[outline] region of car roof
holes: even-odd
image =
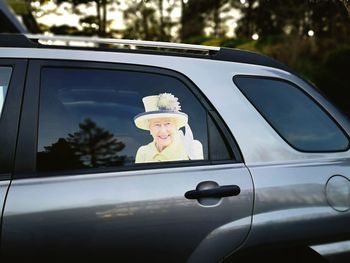
[[[233,62],[266,66],[286,71],[295,74],[291,69],[279,62],[271,58],[256,52],[242,50],[238,49],[217,47],[198,45],[185,44],[150,41],[144,41],[132,40],[89,37],[45,36],[25,34],[0,34],[0,47],[40,48],[60,49],[86,50],[131,53],[148,54],[197,58],[221,61]],[[93,46],[74,46],[42,44],[40,40],[49,41],[55,40],[68,42],[81,41],[96,43],[100,44],[99,47]],[[133,46],[133,48],[110,48],[108,44],[114,44],[126,46]]]

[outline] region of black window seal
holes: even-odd
[[[141,171],[161,169],[174,168],[182,168],[209,165],[213,164],[208,160],[190,160],[188,161],[161,162],[134,164],[125,166],[101,167],[94,168],[72,169],[52,171],[40,171],[36,172],[36,176],[41,178],[46,177],[63,176],[86,175],[90,174],[109,173],[128,172]],[[29,173],[27,176],[20,177],[25,178],[29,177]]]
[[[7,180],[11,179],[15,163],[16,145],[22,104],[24,84],[26,75],[27,61],[26,59],[0,59],[0,67],[11,67],[12,69],[9,85],[4,103],[0,120],[0,128],[1,132],[0,141],[0,180]]]
[[[279,136],[291,147],[295,150],[302,153],[332,153],[347,152],[350,147],[349,135],[331,114],[322,106],[320,102],[316,99],[308,92],[304,89],[298,85],[288,80],[281,78],[268,76],[248,75],[242,74],[238,74],[233,76],[233,82],[243,95],[255,109],[260,115]],[[346,138],[348,142],[346,149],[342,150],[317,151],[307,151],[297,148],[284,138],[281,134],[271,123],[257,108],[252,102],[244,93],[241,89],[240,85],[236,81],[237,78],[261,79],[268,80],[272,80],[284,82],[292,86],[293,86],[304,94],[314,102],[333,122],[340,130]],[[316,90],[321,97],[323,95]]]
[[[179,72],[169,69],[160,67],[122,63],[101,62],[79,61],[81,60],[31,59],[30,64],[29,75],[25,91],[25,98],[23,110],[24,112],[21,122],[25,128],[28,125],[32,127],[28,134],[24,128],[20,130],[18,151],[19,155],[19,160],[16,164],[15,169],[15,178],[27,178],[47,176],[54,176],[54,174],[80,174],[127,171],[134,171],[150,169],[196,166],[243,163],[243,159],[238,147],[234,142],[233,136],[228,129],[221,118],[216,117],[215,120],[220,127],[224,127],[223,134],[229,138],[225,138],[231,145],[227,145],[234,154],[232,160],[214,161],[206,160],[190,161],[168,162],[163,164],[151,165],[151,163],[142,165],[140,164],[127,166],[104,168],[92,168],[86,169],[42,172],[37,171],[36,166],[38,136],[39,112],[39,100],[41,73],[42,67],[61,68],[115,70],[121,70],[150,73],[163,75],[175,78],[182,82],[197,99],[207,112],[215,112],[218,117],[219,115],[211,103],[195,84],[186,76]]]

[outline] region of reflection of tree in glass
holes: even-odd
[[[74,150],[76,155],[79,156],[84,165],[88,167],[97,167],[115,165],[122,164],[124,157],[118,156],[118,152],[122,150],[125,146],[125,144],[117,140],[114,135],[97,126],[95,122],[94,122],[89,119],[85,119],[84,123],[79,123],[80,131],[73,134],[69,134],[67,140],[68,142]]]
[[[61,170],[68,169],[79,169],[84,168],[84,166],[70,145],[65,139],[59,138],[57,142],[49,146],[44,147],[45,151],[38,153],[37,158],[37,169],[40,171]]]
[[[82,123],[79,124],[80,130],[73,134],[69,134],[67,138],[61,138],[55,143],[50,146],[46,146],[44,152],[38,152],[38,170],[53,170],[74,169],[119,166],[124,163],[125,156],[119,156],[118,153],[125,147],[124,143],[117,140],[113,134],[97,126],[96,123],[89,119],[85,119]]]

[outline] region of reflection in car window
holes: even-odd
[[[348,140],[341,129],[337,125],[314,101],[297,87],[287,82],[274,79],[249,77],[243,76],[237,76],[233,79],[242,92],[278,133],[291,145],[299,150],[309,152],[336,151],[345,151],[348,147]]]
[[[1,116],[1,115],[7,92],[9,84],[12,71],[12,68],[10,67],[0,67],[0,118]]]
[[[65,170],[135,165],[135,157],[139,149],[155,141],[157,136],[148,125],[161,126],[161,131],[158,135],[159,144],[163,143],[163,148],[170,140],[177,141],[189,136],[192,147],[197,149],[197,156],[191,155],[187,149],[182,149],[187,155],[186,159],[175,156],[165,157],[169,153],[161,151],[162,146],[154,152],[159,155],[136,163],[156,161],[170,161],[208,159],[207,117],[205,109],[189,89],[178,79],[170,76],[158,74],[123,70],[58,68],[42,68],[41,81],[38,142],[37,167],[39,171]],[[158,112],[154,111],[151,119],[149,110],[145,109],[144,99],[151,98],[156,98]],[[168,99],[176,100],[181,107],[172,111],[162,105]],[[170,121],[176,128],[176,136],[171,137],[164,128]],[[185,123],[180,122],[181,116],[187,116]],[[177,146],[180,144],[171,144]]]

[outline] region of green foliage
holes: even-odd
[[[350,116],[350,107],[349,103],[350,89],[350,77],[349,73],[350,65],[350,45],[341,47],[336,50],[330,52],[326,59],[324,64],[320,66],[315,77],[315,82],[321,90],[322,90],[345,112]]]
[[[246,50],[251,51],[257,52],[261,51],[257,48],[256,43],[256,41],[250,41],[246,42],[242,44],[237,46],[238,49]]]
[[[50,29],[51,32],[56,35],[77,35],[79,31],[78,30],[76,27],[74,27],[66,25],[62,25],[60,26],[52,26]]]
[[[208,37],[203,35],[194,35],[196,36],[192,36],[188,38],[183,41],[184,43],[193,44],[203,44],[205,42],[210,40],[211,38],[212,37]]]
[[[186,40],[186,43],[194,44],[198,44],[212,46],[217,46],[233,48],[240,48],[245,49],[244,47],[245,45],[250,46],[249,50],[253,49],[256,50],[256,48],[252,48],[252,46],[255,46],[255,42],[250,39],[240,38],[222,38],[210,37],[200,36],[196,36],[190,38]]]
[[[257,41],[256,45],[261,49],[268,46],[272,46],[285,41],[286,40],[291,38],[294,37],[290,35],[288,36],[287,36],[283,34],[278,34],[274,35],[270,35],[264,36]]]
[[[203,45],[214,46],[221,46],[223,39],[219,38],[212,38],[208,40],[204,42],[203,41]]]
[[[126,28],[123,34],[123,38],[136,39],[150,40],[167,41],[171,41],[172,39],[171,31],[175,23],[171,21],[170,14],[175,6],[175,4],[169,6],[165,9],[163,0],[159,0],[155,1],[151,1],[145,2],[143,1],[131,3],[127,9],[123,13],[124,17],[124,21]]]
[[[107,21],[107,17],[108,7],[111,3],[116,2],[116,0],[54,0],[58,6],[59,5],[66,3],[72,4],[72,8],[71,12],[79,14],[81,16],[80,21],[81,23],[90,24],[89,26],[84,26],[82,32],[75,32],[76,34],[89,35],[96,35],[105,37],[109,35],[108,32],[110,21]],[[92,15],[82,13],[78,11],[77,7],[78,5],[95,6],[96,10],[96,15],[90,16]],[[92,26],[94,23],[96,26]]]
[[[234,48],[244,45],[246,43],[251,41],[250,39],[242,38],[226,38],[221,42],[221,46],[225,47]]]
[[[28,14],[29,11],[24,1],[22,0],[8,0],[4,1],[15,11],[15,13],[19,15]]]

